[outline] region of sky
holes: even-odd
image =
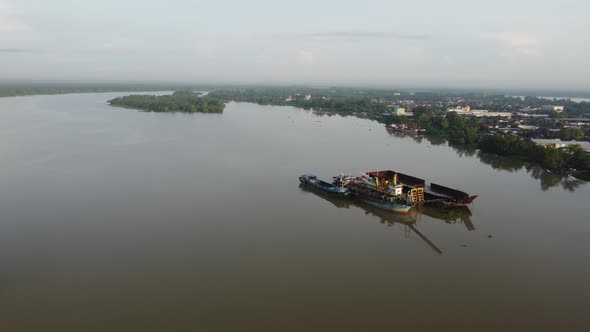
[[[0,80],[77,80],[190,81],[208,83],[301,84],[411,86],[440,87],[531,88],[590,90],[590,0],[584,0],[468,0],[359,1],[305,0],[196,1],[180,0],[0,0]]]

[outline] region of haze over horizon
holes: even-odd
[[[125,80],[194,81],[216,83],[318,84],[344,84],[535,89],[563,89],[586,90],[590,83],[590,46],[585,37],[590,30],[585,14],[590,11],[590,2],[572,0],[560,1],[447,1],[443,3],[435,1],[327,1],[320,3],[306,0],[284,3],[262,0],[244,2],[230,1],[83,1],[0,0],[0,79],[43,80]]]

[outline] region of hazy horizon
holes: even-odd
[[[68,1],[0,0],[0,80],[111,81],[141,81],[197,82],[201,84],[255,84],[355,86],[518,90],[587,91],[590,84],[590,70],[586,59],[590,58],[590,46],[584,38],[590,27],[584,16],[590,9],[590,3],[579,1],[487,1],[475,3],[467,1],[434,2],[368,1],[360,3],[349,1],[315,3],[307,0],[285,3],[258,0],[249,2],[223,1],[91,1],[76,3]]]

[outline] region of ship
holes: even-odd
[[[371,205],[393,212],[407,213],[413,206],[424,205],[435,207],[460,207],[470,205],[479,195],[470,195],[465,192],[438,184],[434,183],[427,185],[426,181],[422,179],[402,173],[390,170],[376,171],[363,173],[361,176],[341,175],[333,178],[333,183],[338,186],[342,186],[347,187],[350,191],[351,195]]]
[[[299,177],[300,182],[311,186],[325,192],[342,196],[348,196],[380,209],[396,213],[407,214],[415,206],[448,207],[463,207],[472,203],[479,195],[471,195],[459,190],[433,183],[427,185],[425,180],[412,176],[391,170],[365,172],[361,176],[341,175],[333,177],[332,184],[320,180],[314,175],[303,175]]]
[[[412,202],[408,198],[408,196],[403,193],[403,188],[396,186],[385,188],[380,188],[378,183],[373,183],[371,178],[363,177],[358,178],[349,182],[347,186],[355,198],[365,203],[384,210],[399,213],[408,213],[413,206]]]
[[[397,176],[390,179],[384,179],[363,174],[362,176],[356,177],[342,175],[334,178],[334,184],[344,186],[349,189],[351,196],[365,203],[383,210],[397,213],[406,214],[418,203],[421,201],[419,194],[420,189],[414,188],[405,188],[404,185],[397,182]]]
[[[317,178],[317,176],[310,174],[306,174],[299,177],[301,184],[310,186],[316,189],[333,195],[342,196],[347,196],[351,193],[348,188],[342,185],[339,185],[335,183],[329,183],[321,180]]]
[[[417,203],[425,205],[451,207],[467,206],[474,202],[478,195],[470,195],[463,191],[455,189],[434,183],[427,184],[424,179],[419,178],[391,170],[385,170],[383,171],[375,171],[366,173],[366,177],[373,178],[378,183],[387,183],[393,181],[402,186],[404,192],[414,192]]]

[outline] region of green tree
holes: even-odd
[[[567,128],[562,128],[559,133],[559,136],[561,140],[568,141],[574,140],[578,141],[584,139],[585,135],[583,131],[581,129],[569,127],[565,127]]]

